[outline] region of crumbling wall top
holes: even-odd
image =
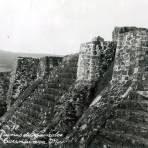
[[[77,76],[77,80],[88,81],[96,81],[101,75],[102,77],[103,72],[105,72],[110,64],[114,58],[114,54],[116,47],[116,43],[112,42],[104,41],[105,40],[101,37],[100,36],[93,38],[91,42],[89,42],[81,44],[80,49],[78,64]]]
[[[132,32],[139,30],[137,31],[144,31],[148,32],[148,29],[146,28],[140,28],[133,26],[126,26],[124,27],[115,27],[112,33],[112,37],[113,41],[117,41],[118,39],[118,35],[121,34],[129,32],[133,31]]]

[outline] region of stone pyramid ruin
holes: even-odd
[[[17,147],[31,148],[44,147],[55,148],[53,147],[72,148],[147,148],[148,146],[148,29],[144,28],[130,27],[115,27],[112,41],[106,41],[100,36],[94,38],[89,42],[81,44],[79,53],[62,57],[58,57],[28,58],[18,57],[12,73],[0,73],[0,92],[1,96],[0,101],[0,108],[1,112],[0,123],[0,129],[1,135],[0,146],[5,147],[3,140],[4,136],[3,132],[9,134],[18,134],[35,133],[47,135],[52,134],[59,134],[62,136],[51,138],[48,136],[43,137],[27,138],[30,142],[29,144],[14,145]],[[19,137],[11,136],[9,140],[12,141],[26,140],[26,137]],[[34,140],[42,141],[42,144],[34,144]],[[13,147],[14,144],[10,144],[9,147]]]

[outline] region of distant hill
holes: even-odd
[[[52,56],[56,56],[54,55],[48,54],[44,54],[30,53],[17,53],[1,50],[0,51],[0,72],[9,71],[11,70],[14,63],[17,57],[21,56],[22,57],[37,57]]]

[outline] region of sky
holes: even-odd
[[[86,42],[91,41],[92,38],[96,36],[100,36],[107,40],[112,40],[112,32],[115,26],[132,26],[143,27],[148,28],[148,0],[0,0],[0,49],[15,52],[45,53],[56,54],[64,55],[79,52],[80,44]]]

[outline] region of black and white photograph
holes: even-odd
[[[148,0],[0,0],[0,148],[148,148],[148,17]]]

